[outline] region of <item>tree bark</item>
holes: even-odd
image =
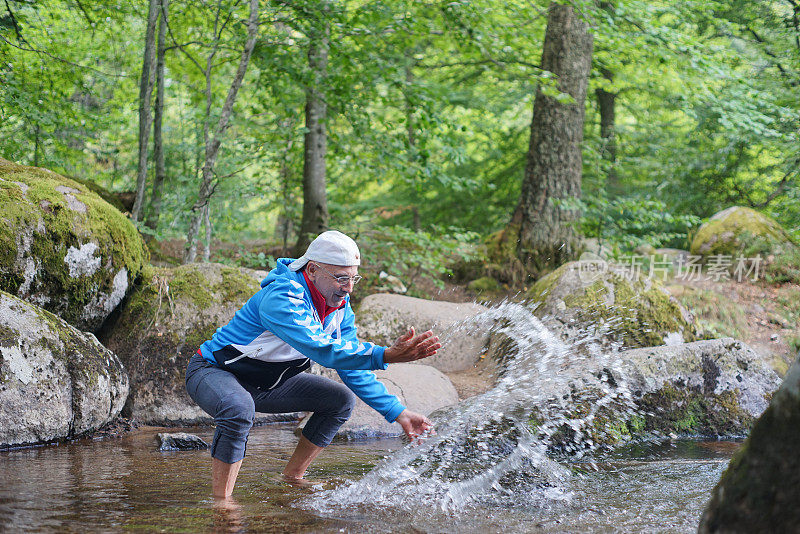
[[[155,51],[155,28],[159,10],[159,0],[149,0],[149,5],[140,83],[139,102],[139,131],[136,194],[131,216],[134,221],[140,221],[142,215],[147,174],[148,144],[150,129],[152,124],[151,107],[151,100],[153,85],[152,65],[154,61]]]
[[[156,94],[153,131],[154,141],[155,176],[152,188],[150,205],[150,209],[146,216],[146,226],[154,231],[157,227],[161,209],[163,185],[166,179],[166,170],[162,132],[164,100],[165,40],[169,0],[161,0],[158,33],[158,38],[156,60]]]
[[[326,129],[327,107],[324,88],[327,72],[330,26],[326,20],[317,34],[311,36],[308,55],[309,66],[312,73],[312,80],[306,91],[306,104],[305,108],[306,130],[304,141],[303,197],[304,200],[302,220],[297,242],[295,246],[295,255],[298,257],[304,253],[312,238],[327,229],[329,215],[327,207],[326,184],[326,157],[327,135]]]
[[[213,136],[205,135],[205,157],[202,172],[202,178],[197,201],[193,204],[184,258],[184,263],[189,263],[195,261],[196,257],[195,241],[203,218],[203,211],[214,192],[216,185],[214,181],[214,168],[223,137],[229,126],[233,108],[255,45],[258,32],[258,0],[250,0],[250,14],[247,22],[248,36],[237,70],[228,92]],[[210,114],[210,105],[206,107],[206,122]],[[207,71],[207,83],[210,83],[210,67]]]
[[[600,117],[600,134],[602,142],[602,156],[608,164],[607,181],[607,189],[614,196],[619,193],[619,182],[618,175],[616,171],[616,163],[617,153],[615,123],[615,105],[617,93],[607,91],[602,88],[597,88],[595,92],[598,102]],[[613,73],[605,68],[601,68],[600,71],[604,78],[613,82]]]
[[[577,217],[576,212],[554,204],[553,200],[580,198],[581,192],[582,161],[581,146],[583,137],[584,107],[593,48],[593,37],[588,31],[588,24],[578,18],[572,7],[553,3],[548,7],[548,19],[542,55],[542,68],[557,75],[559,90],[572,96],[574,103],[561,103],[538,88],[535,97],[529,149],[519,202],[512,216],[512,228],[519,228],[519,239],[516,249],[517,256],[529,274],[535,277],[573,258],[580,246],[572,225]]]

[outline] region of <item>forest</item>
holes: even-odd
[[[797,240],[800,236],[798,127],[800,114],[800,1],[747,2],[739,0],[687,1],[503,1],[156,0],[123,2],[7,0],[0,13],[0,156],[19,164],[43,167],[98,188],[118,199],[150,243],[178,240],[182,261],[232,261],[254,266],[304,249],[309,237],[328,227],[351,233],[369,250],[373,266],[397,272],[449,273],[448,260],[455,254],[485,262],[493,243],[510,240],[500,230],[522,231],[511,240],[524,272],[535,277],[579,253],[582,239],[593,238],[618,257],[644,246],[686,248],[702,221],[730,206],[747,206],[774,218]]]

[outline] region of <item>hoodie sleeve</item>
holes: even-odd
[[[384,385],[378,380],[373,372],[365,370],[336,370],[345,385],[353,391],[362,401],[382,415],[388,422],[392,423],[406,408],[399,400],[396,396],[389,393]]]
[[[406,408],[395,395],[390,394],[384,385],[378,381],[373,372],[361,370],[337,370],[341,379],[362,401],[382,415],[391,424]],[[342,339],[358,344],[357,332],[354,315],[348,303],[345,314],[340,327]]]
[[[303,355],[325,367],[348,370],[385,369],[383,359],[384,348],[370,343],[361,343],[356,339],[335,338],[323,332],[323,326],[315,316],[305,299],[305,288],[299,283],[293,280],[281,280],[269,284],[259,305],[259,315],[263,326]]]

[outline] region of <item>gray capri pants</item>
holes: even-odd
[[[302,411],[313,412],[301,433],[312,443],[320,447],[325,447],[331,442],[337,431],[348,419],[355,405],[355,395],[345,386],[324,377],[303,372],[289,379],[276,389],[261,391],[241,382],[231,373],[208,362],[199,354],[195,354],[189,361],[186,373],[186,389],[191,398],[205,411],[214,418],[216,425],[211,451],[212,457],[227,463],[236,463],[244,457],[247,438],[253,423],[255,412],[268,413],[284,413]]]

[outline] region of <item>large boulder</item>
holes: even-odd
[[[129,389],[128,377],[123,366],[117,357],[99,343],[93,335],[83,333],[52,314],[5,292],[0,291],[0,447],[41,443],[77,437],[97,429],[118,416],[125,402]]]
[[[189,359],[204,341],[210,338],[217,328],[226,324],[246,301],[260,289],[260,281],[266,276],[266,272],[230,267],[213,263],[186,264],[176,268],[150,268],[144,276],[143,282],[131,295],[124,305],[112,328],[104,333],[103,342],[122,359],[131,377],[131,390],[124,414],[146,424],[186,424],[211,422],[211,418],[194,403],[185,391],[185,370]]]
[[[560,390],[550,391],[528,407],[534,426],[548,429],[546,433],[553,447],[573,453],[587,448],[619,446],[634,437],[699,436],[732,438],[746,435],[755,420],[766,409],[768,400],[780,383],[780,377],[759,355],[742,342],[729,338],[674,345],[627,350],[609,357],[599,366],[585,360],[569,360],[583,368],[583,373]],[[565,368],[560,371],[567,375],[573,374],[575,369]]]
[[[578,340],[605,343],[620,349],[645,347],[696,341],[697,329],[693,318],[659,282],[643,274],[633,266],[614,265],[598,259],[568,262],[535,283],[526,295],[527,303],[546,324],[563,338],[574,343]]]
[[[699,533],[721,532],[738,533],[763,532],[796,532],[800,523],[800,509],[797,505],[800,500],[800,457],[797,453],[797,445],[800,441],[800,359],[793,364],[779,389],[772,398],[768,408],[756,422],[748,438],[732,459],[714,490],[710,501],[701,519]]]
[[[734,206],[717,213],[700,227],[691,244],[690,250],[692,254],[705,256],[720,255],[733,257],[744,252],[749,248],[757,245],[759,249],[775,254],[779,254],[795,248],[792,238],[775,220],[750,208]]]
[[[45,169],[21,166],[0,158],[0,288],[55,313],[79,329],[96,331],[125,296],[146,264],[148,257],[146,248],[134,225],[122,214],[85,186]]]
[[[620,364],[617,372],[611,371],[629,389],[638,408],[644,429],[665,433],[697,434],[716,436],[741,436],[746,434],[755,420],[766,408],[772,393],[780,386],[780,377],[762,357],[743,342],[729,337],[674,346],[651,347],[626,351],[619,354]]]
[[[446,373],[461,371],[471,368],[478,362],[488,339],[488,329],[475,323],[474,318],[487,310],[484,306],[473,303],[457,303],[427,300],[401,295],[380,293],[367,296],[361,301],[356,317],[359,338],[379,344],[389,346],[412,325],[418,334],[431,328],[440,338],[443,346],[435,356],[425,359],[423,363]]]
[[[458,403],[458,395],[454,386],[444,374],[431,366],[416,364],[402,363],[390,365],[387,370],[374,371],[376,376],[386,387],[389,393],[397,396],[401,403],[411,410],[427,416],[438,409]],[[359,399],[351,417],[338,431],[337,439],[360,439],[397,437],[404,434],[399,424],[387,422],[382,416]],[[334,371],[325,369],[318,373],[340,382]],[[300,428],[305,424],[306,419],[301,423]]]

